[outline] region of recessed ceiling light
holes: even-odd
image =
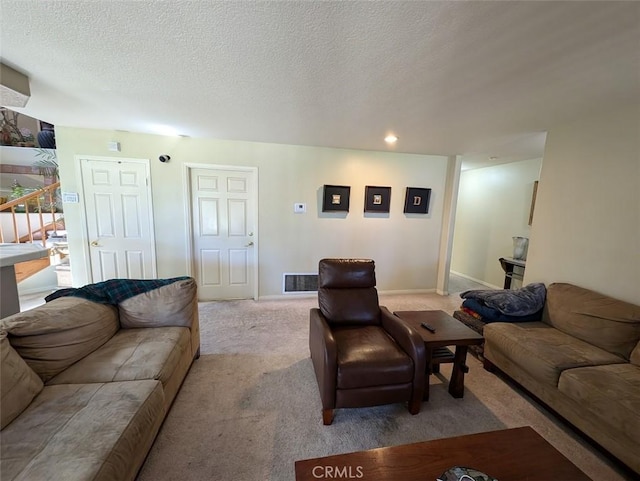
[[[389,134],[384,138],[385,142],[389,144],[393,144],[397,142],[398,138],[397,136],[393,134]]]

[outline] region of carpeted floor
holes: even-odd
[[[332,426],[322,426],[319,394],[308,351],[308,311],[318,304],[314,297],[294,300],[209,302],[200,304],[201,358],[195,361],[139,475],[138,481],[178,480],[183,481],[293,481],[295,460],[485,431],[530,425],[595,481],[628,480],[607,460],[580,438],[499,378],[485,371],[477,359],[469,356],[470,371],[465,378],[465,397],[456,400],[446,392],[451,365],[443,365],[441,375],[431,377],[431,400],[423,405],[420,414],[413,416],[400,404],[370,408],[337,410]],[[418,295],[381,295],[381,303],[394,310],[441,309],[450,313],[461,304],[458,296]]]

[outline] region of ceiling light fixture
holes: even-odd
[[[398,141],[398,137],[397,136],[393,134],[388,134],[384,139],[386,143],[390,144],[394,144]]]

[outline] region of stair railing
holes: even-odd
[[[56,216],[54,198],[56,190],[60,187],[60,181],[0,205],[0,213],[9,210],[12,216],[13,236],[13,243],[19,243],[27,240],[32,243],[34,239],[33,232],[41,231],[42,246],[46,246],[46,227],[52,224],[54,230],[57,234]],[[20,238],[18,227],[16,207],[23,204],[25,207],[28,234]],[[39,227],[34,230],[31,226],[31,220],[29,214],[29,205],[35,198],[36,211],[39,215]],[[40,199],[44,196],[48,201],[48,206],[49,210],[46,214],[51,214],[51,223],[45,223],[43,213],[46,209],[42,205]],[[0,223],[0,242],[5,243],[5,236]]]

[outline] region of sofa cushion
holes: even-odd
[[[633,305],[587,289],[564,283],[554,283],[547,288],[547,297],[543,314],[543,321],[570,335],[618,355],[628,360],[631,352],[640,339],[640,306]]]
[[[629,439],[637,439],[640,432],[640,379],[640,367],[627,363],[579,368],[564,371],[560,377],[558,390],[580,404],[588,412],[602,421],[614,427],[616,431],[624,432]]]
[[[161,381],[164,386],[183,356],[184,351],[190,352],[190,333],[188,328],[182,327],[162,327],[159,328],[121,329],[106,343],[98,349],[49,381],[47,385],[74,383],[86,383],[153,379]],[[192,357],[186,356],[189,361]]]
[[[621,363],[622,358],[571,336],[542,322],[514,323],[491,323],[484,326],[485,348],[485,353],[498,352],[529,375],[538,381],[556,387],[562,371],[572,368],[595,365]]]
[[[133,480],[137,471],[142,464],[163,419],[163,391],[158,381],[133,381],[127,382],[46,386],[25,411],[0,433],[1,467],[3,481],[52,479],[69,481],[82,480],[104,481]]]
[[[108,341],[119,329],[117,310],[114,306],[105,305],[74,297],[65,297],[56,299],[37,308],[10,316],[0,321],[0,329],[6,330],[11,344],[25,361],[45,382],[86,356]]]
[[[118,306],[121,328],[134,328],[168,326],[182,326],[187,327],[191,326],[193,318],[197,315],[198,310],[197,301],[197,286],[194,279],[186,279],[137,295],[121,302]]]
[[[0,335],[0,429],[4,429],[12,421],[30,404],[33,399],[43,388],[43,383],[39,376],[34,372],[11,346],[4,331]]]

